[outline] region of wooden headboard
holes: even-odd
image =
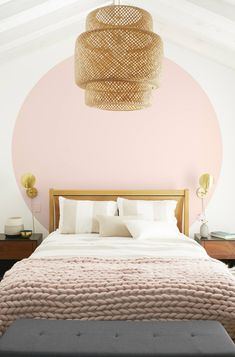
[[[178,201],[175,213],[179,230],[186,235],[190,234],[189,233],[189,192],[187,189],[183,190],[64,190],[50,189],[49,194],[49,233],[57,229],[59,224],[59,195],[69,199],[80,200],[95,200],[99,201],[110,200],[117,200],[118,197],[123,197],[128,199],[141,200],[174,200]]]

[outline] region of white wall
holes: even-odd
[[[234,138],[235,128],[235,122],[234,118],[235,114],[235,71],[231,69],[201,57],[195,53],[168,43],[166,49],[166,55],[180,65],[194,77],[206,92],[212,104],[217,115],[221,130],[223,145],[223,157],[222,168],[219,180],[216,190],[207,208],[207,216],[209,223],[210,230],[222,230],[235,231],[235,214],[234,210],[235,194],[235,169],[234,165],[235,161],[235,142]],[[195,223],[191,228],[191,233],[198,231],[199,223]],[[210,138],[208,138],[208,145],[210,145]]]
[[[3,232],[4,224],[7,217],[16,215],[24,217],[25,226],[31,226],[31,215],[22,197],[15,180],[12,164],[11,151],[11,143],[15,120],[19,110],[27,94],[42,76],[52,67],[64,59],[72,55],[74,47],[74,37],[68,37],[66,41],[62,41],[52,46],[44,46],[25,55],[16,57],[1,66],[0,71],[0,231]],[[189,72],[199,83],[205,91],[212,102],[220,124],[223,142],[223,162],[221,174],[216,190],[207,208],[210,230],[216,230],[221,229],[235,231],[234,209],[235,193],[235,170],[234,166],[235,146],[234,136],[235,130],[235,122],[234,118],[235,108],[234,94],[235,90],[235,71],[199,56],[195,53],[170,43],[165,43],[165,55]],[[32,128],[29,127],[27,135],[35,135],[35,145],[39,147],[44,144],[37,141],[37,137]],[[36,230],[46,235],[46,231],[37,221]],[[191,229],[191,234],[199,229],[196,222]],[[210,137],[207,144],[210,145]]]

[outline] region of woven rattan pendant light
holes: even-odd
[[[75,53],[75,78],[77,85],[85,90],[85,102],[89,106],[111,111],[136,110],[148,107],[150,103],[152,90],[158,87],[158,80],[161,67],[163,52],[163,47],[161,39],[158,35],[153,32],[153,23],[151,15],[143,9],[131,6],[117,5],[104,6],[93,11],[87,16],[86,23],[86,31],[79,36],[76,42]]]

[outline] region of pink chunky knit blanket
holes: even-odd
[[[62,258],[26,259],[17,263],[5,276],[0,285],[0,333],[2,334],[12,321],[21,318],[66,319],[117,320],[189,320],[193,319],[218,320],[224,325],[231,337],[235,340],[235,279],[228,271],[224,264],[212,259],[166,258],[87,258]]]

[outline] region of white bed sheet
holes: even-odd
[[[76,256],[81,257],[87,256],[100,257],[147,257],[179,257],[204,258],[208,256],[204,248],[195,241],[182,234],[180,234],[176,237],[160,239],[151,239],[139,240],[131,238],[117,237],[108,237],[102,238],[97,234],[61,234],[56,231],[48,236],[34,252],[31,256],[31,258],[53,257],[63,256],[72,257]]]

